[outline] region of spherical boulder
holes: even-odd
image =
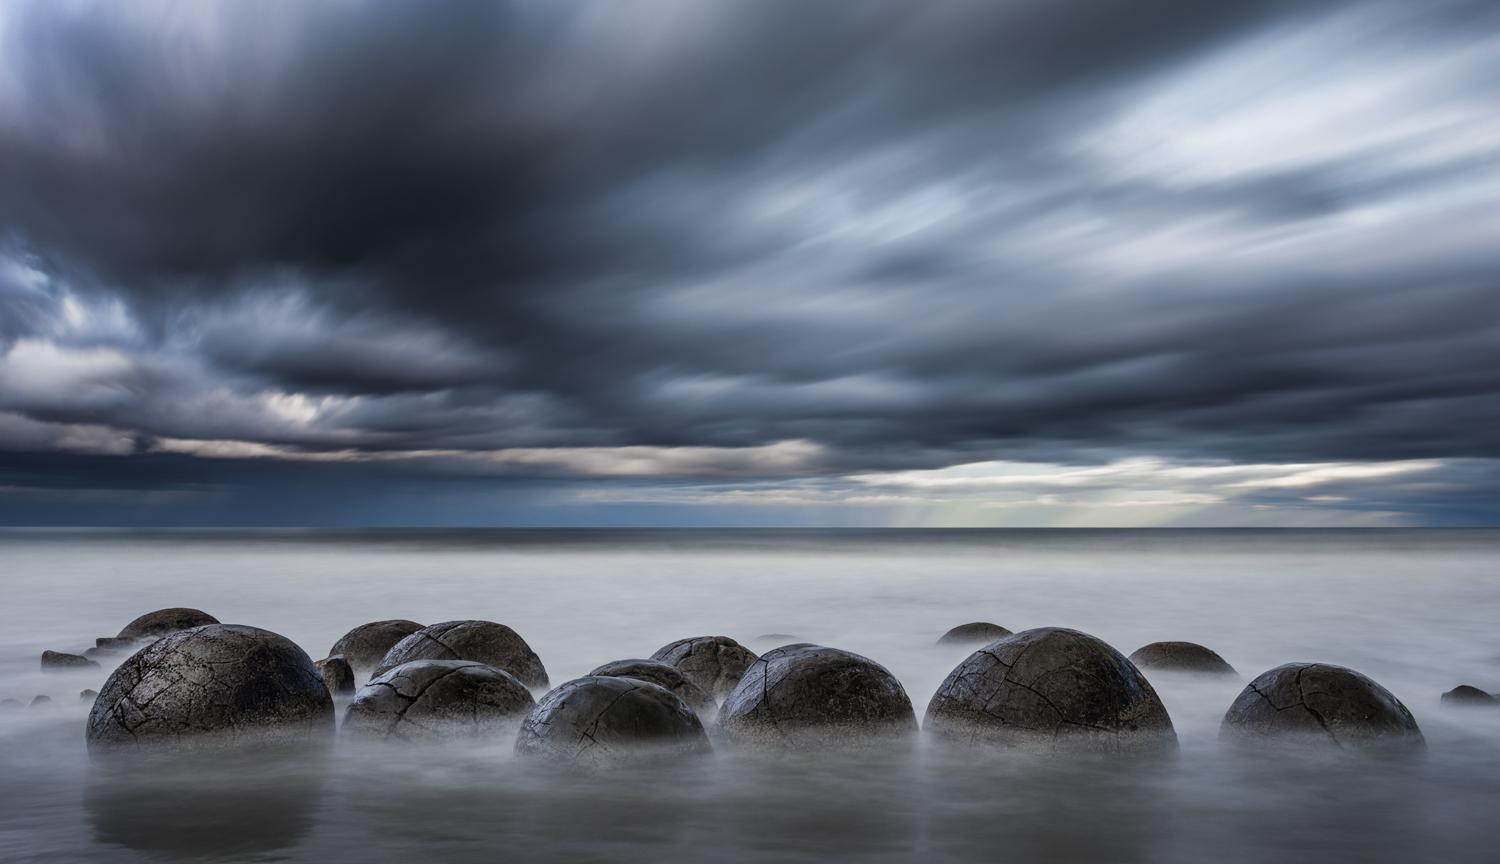
[[[404,663],[422,659],[467,660],[483,663],[508,671],[528,687],[539,688],[548,686],[547,674],[539,657],[516,631],[502,624],[479,620],[459,620],[430,625],[405,637],[391,648],[372,675],[377,677]]]
[[[940,645],[962,645],[985,644],[1013,635],[1012,631],[999,625],[986,622],[975,622],[957,626],[944,633],[936,642]]]
[[[852,744],[908,736],[918,731],[912,703],[898,680],[880,664],[853,652],[803,643],[776,648],[755,660],[721,708],[718,728],[731,740],[741,744],[802,747]]]
[[[727,697],[738,684],[746,669],[758,658],[756,654],[733,639],[725,636],[704,636],[680,639],[668,644],[652,654],[650,659],[666,663],[679,669],[693,683],[717,700]]]
[[[155,638],[171,633],[210,624],[218,624],[218,619],[200,610],[182,607],[175,607],[146,613],[127,624],[119,633],[116,639],[136,641]]]
[[[324,741],[335,725],[332,699],[315,665],[303,650],[283,636],[250,626],[213,624],[172,633],[136,652],[111,674],[94,703],[86,730],[90,749],[145,747],[171,749],[202,745],[236,744],[245,741],[296,743]]]
[[[1211,675],[1237,675],[1235,669],[1217,653],[1199,644],[1182,641],[1165,641],[1151,643],[1132,653],[1129,658],[1138,668]]]
[[[516,754],[591,767],[598,767],[641,759],[703,754],[710,749],[704,729],[696,714],[684,701],[659,685],[633,678],[588,676],[568,682],[545,694],[523,721],[515,746]]]
[[[1441,704],[1446,707],[1486,707],[1500,705],[1500,698],[1478,688],[1468,685],[1461,685],[1441,695]]]
[[[343,656],[333,656],[314,662],[332,695],[346,695],[355,692],[355,675],[351,666]]]
[[[417,740],[482,735],[508,729],[518,723],[536,704],[528,688],[508,672],[479,662],[456,660],[418,660],[403,664],[377,677],[360,689],[346,710],[343,730],[364,736]]]
[[[659,661],[643,659],[627,659],[604,664],[590,672],[589,676],[619,677],[647,681],[665,688],[685,701],[703,721],[711,720],[717,714],[717,705],[713,698],[689,680],[683,672],[676,667]]]
[[[1399,753],[1425,750],[1425,740],[1412,714],[1394,695],[1373,680],[1353,670],[1331,664],[1313,663],[1290,663],[1268,670],[1246,686],[1225,714],[1220,729],[1221,738],[1240,744],[1266,744],[1277,738],[1299,738],[1308,743],[1358,751]]]
[[[413,621],[402,619],[390,619],[363,624],[352,629],[337,640],[328,652],[328,656],[342,656],[352,668],[358,680],[364,680],[381,662],[392,647],[406,637],[422,629],[423,625]]]
[[[1025,631],[978,649],[950,673],[929,703],[923,728],[940,739],[957,742],[1090,749],[1112,752],[1147,751],[1176,748],[1176,735],[1168,713],[1149,682],[1125,656],[1098,638],[1071,629],[1048,627]]]

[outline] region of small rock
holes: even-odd
[[[594,768],[639,759],[703,754],[710,750],[708,739],[696,714],[683,700],[658,685],[637,679],[599,676],[590,676],[572,680],[547,693],[524,719],[515,746],[517,755],[537,757]]]
[[[1255,679],[1239,695],[1223,717],[1220,737],[1241,744],[1269,744],[1273,739],[1299,736],[1306,741],[1343,749],[1403,753],[1425,750],[1425,740],[1412,714],[1393,694],[1366,676],[1345,667],[1319,663],[1290,663],[1271,669]]]
[[[717,705],[713,698],[689,680],[683,672],[674,666],[658,661],[642,659],[626,659],[605,664],[590,672],[589,676],[620,677],[647,681],[663,687],[685,701],[704,722],[712,721],[717,712]]]
[[[520,635],[510,627],[490,621],[460,620],[431,625],[408,635],[390,649],[374,673],[378,676],[405,663],[421,659],[466,660],[487,664],[508,671],[528,687],[546,687],[548,683],[547,673],[540,659]]]
[[[91,689],[80,690],[79,697],[80,702],[91,702],[98,696],[98,691]]]
[[[140,616],[125,626],[116,637],[121,640],[134,641],[152,639],[172,633],[205,625],[219,623],[217,619],[200,610],[182,607],[176,607],[154,611]]]
[[[49,707],[52,703],[51,698],[44,694],[35,696],[30,703],[30,707],[34,708],[43,707]]]
[[[1446,707],[1484,707],[1500,705],[1500,698],[1478,688],[1468,685],[1461,685],[1442,694],[1440,703]]]
[[[676,666],[694,684],[717,700],[727,697],[738,684],[746,670],[759,656],[731,638],[723,636],[702,636],[676,640],[653,653],[650,659]]]
[[[379,665],[390,649],[407,636],[423,629],[423,625],[406,619],[391,619],[366,623],[352,629],[337,640],[329,651],[328,656],[342,656],[350,665],[359,681],[364,681]]]
[[[334,695],[345,695],[355,692],[355,677],[351,666],[343,656],[331,656],[315,663],[330,693]]]
[[[1181,641],[1165,641],[1147,644],[1130,655],[1129,659],[1140,668],[1214,675],[1237,675],[1235,669],[1214,651],[1196,643]]]
[[[482,663],[453,660],[417,660],[394,668],[362,687],[345,712],[344,730],[367,736],[422,740],[462,735],[481,735],[504,731],[518,723],[536,704],[528,689],[509,672]]]
[[[1014,634],[1009,629],[992,623],[984,622],[975,622],[957,626],[944,633],[936,642],[941,645],[970,645],[987,644]]]
[[[136,644],[136,640],[130,638],[108,637],[97,637],[95,648],[100,651],[119,652],[123,652],[130,651]]]
[[[42,653],[40,661],[41,668],[45,671],[54,671],[74,669],[99,668],[99,663],[83,656],[47,650]]]

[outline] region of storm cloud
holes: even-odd
[[[731,523],[1480,524],[1500,514],[1500,112],[1500,9],[1488,2],[693,3],[643,2],[221,4],[16,2],[0,17],[0,521],[149,521],[411,523],[698,521],[709,506]],[[150,494],[165,503],[145,517],[129,503]]]

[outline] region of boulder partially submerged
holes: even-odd
[[[987,622],[973,622],[954,627],[942,635],[936,642],[940,645],[983,645],[1013,635],[1012,631],[1002,626]]]
[[[1329,663],[1290,663],[1268,670],[1246,686],[1225,714],[1221,726],[1220,737],[1238,744],[1269,745],[1281,739],[1367,752],[1407,753],[1425,749],[1425,740],[1412,714],[1394,695],[1373,680],[1353,670]]]
[[[48,650],[43,650],[40,659],[40,668],[44,671],[54,672],[59,671],[100,668],[99,663],[87,657],[78,655]]]
[[[337,640],[328,652],[328,657],[341,656],[349,663],[359,681],[363,681],[378,667],[391,648],[407,636],[423,629],[423,625],[406,619],[390,619],[362,624],[350,630]]]
[[[184,607],[175,607],[150,612],[140,616],[129,623],[118,633],[117,640],[139,641],[157,638],[171,633],[206,625],[219,623],[217,619],[201,610]],[[103,641],[96,640],[99,647],[103,647]]]
[[[1017,746],[1067,747],[1118,752],[1176,749],[1175,731],[1167,711],[1147,679],[1125,656],[1096,637],[1070,629],[1049,627],[1025,631],[989,645],[972,654],[949,674],[930,702],[923,725],[928,732],[946,741]]]
[[[898,680],[881,665],[856,653],[804,643],[775,648],[753,662],[720,710],[718,725],[728,739],[740,744],[781,747],[842,746],[909,736],[918,730],[912,703]]]
[[[717,713],[717,704],[714,699],[695,684],[677,667],[659,661],[644,659],[626,659],[605,664],[591,671],[589,676],[620,677],[648,681],[668,690],[688,704],[704,723],[711,721]]]
[[[528,687],[539,688],[548,686],[548,676],[540,659],[521,636],[510,627],[490,621],[474,620],[459,620],[430,625],[405,637],[391,648],[373,674],[377,677],[405,663],[420,659],[467,660],[487,664],[508,671]]]
[[[1217,675],[1238,675],[1233,667],[1213,650],[1199,644],[1185,641],[1163,641],[1147,644],[1131,654],[1129,658],[1137,667],[1142,669]]]
[[[524,719],[515,746],[516,754],[589,767],[600,767],[643,759],[668,758],[698,755],[711,749],[699,718],[684,701],[661,686],[639,679],[599,676],[588,676],[567,682],[546,694]]]
[[[746,669],[757,659],[757,655],[730,637],[722,636],[701,636],[676,640],[653,653],[650,658],[674,666],[684,673],[690,681],[717,700],[727,697],[738,684]]]
[[[425,740],[461,736],[479,736],[505,731],[516,725],[536,704],[528,688],[507,671],[473,661],[445,660],[419,660],[403,664],[375,678],[358,691],[345,713],[344,731],[365,736],[411,740]]]
[[[1476,687],[1468,685],[1461,685],[1441,695],[1441,704],[1446,707],[1485,707],[1500,706],[1500,698]]]

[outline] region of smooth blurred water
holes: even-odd
[[[53,706],[0,711],[0,860],[585,861],[1493,861],[1500,857],[1500,710],[1440,710],[1438,694],[1462,682],[1500,691],[1500,531],[686,531],[0,532],[0,699],[51,695]],[[777,759],[723,751],[696,762],[579,776],[512,759],[509,741],[437,748],[339,746],[326,760],[227,759],[121,784],[87,762],[79,689],[98,688],[109,671],[41,674],[41,650],[81,651],[144,611],[181,604],[288,635],[317,659],[350,626],[380,618],[500,620],[524,634],[558,684],[613,659],[645,656],[678,636],[727,634],[762,652],[782,641],[756,638],[773,632],[863,653],[902,679],[919,713],[945,674],[969,652],[933,644],[951,625],[987,619],[1016,630],[1054,624],[1092,632],[1127,653],[1149,641],[1180,638],[1209,644],[1248,678],[1287,660],[1348,664],[1386,685],[1414,711],[1430,743],[1427,757],[1403,762],[1236,754],[1218,746],[1217,722],[1244,682],[1151,674],[1176,724],[1183,752],[1170,762],[949,751],[920,742],[907,751]]]

